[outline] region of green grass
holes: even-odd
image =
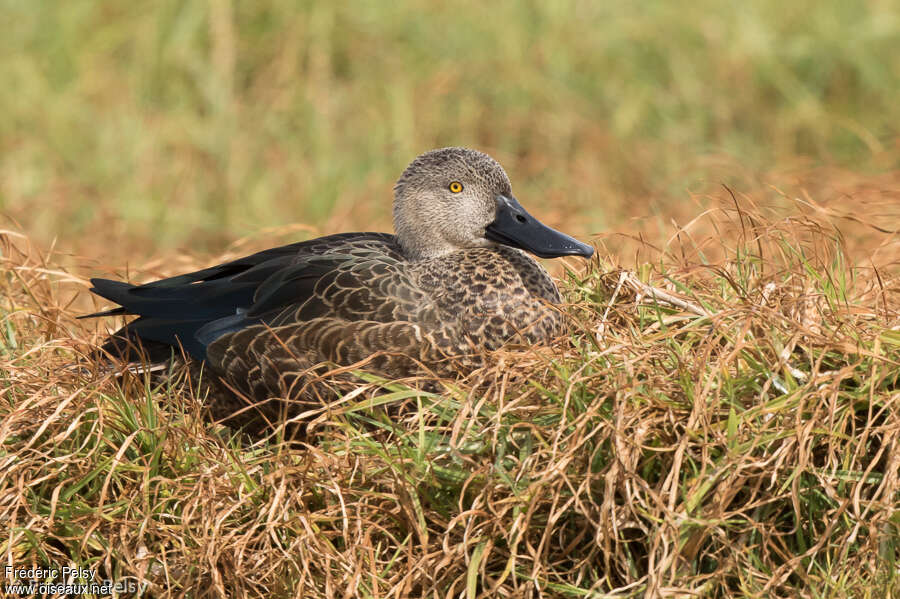
[[[896,142],[900,120],[900,10],[893,2],[756,2],[743,6],[703,1],[686,5],[658,2],[606,7],[585,2],[461,3],[406,2],[392,8],[382,3],[208,2],[7,2],[3,11],[7,33],[0,42],[0,75],[7,91],[0,95],[0,153],[0,207],[40,239],[103,236],[144,239],[163,247],[187,243],[219,249],[223,241],[286,222],[306,222],[330,231],[365,226],[389,227],[389,188],[408,160],[426,149],[456,143],[493,152],[511,172],[520,197],[561,223],[571,218],[578,234],[602,231],[630,216],[669,212],[666,205],[682,201],[685,188],[701,191],[723,182],[755,187],[764,173],[808,160],[870,172],[897,167]]]

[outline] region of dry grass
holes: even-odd
[[[112,579],[138,582],[149,596],[174,597],[692,597],[883,597],[897,593],[900,426],[900,291],[897,236],[864,226],[878,263],[850,259],[832,224],[820,214],[773,219],[749,199],[726,197],[716,210],[681,230],[655,262],[624,272],[602,257],[585,270],[565,275],[571,333],[549,349],[499,352],[493,364],[463,381],[446,381],[440,393],[415,392],[401,382],[374,382],[318,419],[308,446],[278,443],[278,432],[254,443],[204,418],[202,399],[174,382],[156,389],[138,375],[115,376],[72,366],[88,348],[70,302],[84,302],[83,287],[15,234],[5,234],[2,316],[3,403],[0,430],[0,520],[10,523],[0,546],[5,564],[85,565]],[[385,408],[407,401],[416,407],[401,418],[387,418]],[[645,284],[679,300],[679,308],[654,299]]]

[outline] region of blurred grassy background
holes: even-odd
[[[116,263],[141,258],[141,249],[215,251],[234,238],[286,223],[307,223],[318,233],[363,229],[390,230],[390,185],[409,160],[423,150],[445,145],[464,145],[488,151],[506,165],[522,203],[547,222],[581,236],[628,225],[628,217],[653,215],[663,225],[694,193],[733,184],[739,191],[770,180],[772,172],[808,172],[819,179],[822,166],[870,176],[900,167],[900,10],[896,1],[770,0],[738,4],[712,1],[617,3],[579,1],[350,3],[212,0],[208,2],[2,1],[0,43],[0,209],[34,239]]]

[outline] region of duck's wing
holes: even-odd
[[[349,322],[366,321],[385,323],[414,320],[428,307],[426,295],[418,288],[404,267],[404,261],[401,256],[385,252],[378,248],[355,246],[339,252],[306,256],[275,272],[258,286],[251,305],[238,313],[211,322],[197,331],[196,338],[206,346],[220,337],[260,323],[272,328],[290,326],[327,318]]]
[[[409,271],[408,263],[380,253],[357,250],[348,254],[311,257],[295,270],[285,270],[261,285],[254,303],[247,312],[211,323],[198,331],[197,336],[207,347],[207,358],[212,368],[251,397],[286,396],[302,380],[307,369],[322,361],[348,365],[370,358],[368,366],[386,375],[405,376],[414,371],[419,363],[434,365],[447,354],[460,353],[450,344],[460,341],[448,335],[438,309],[428,294],[419,287]],[[307,286],[306,273],[321,268],[326,272],[316,277],[312,289]]]
[[[274,248],[209,268],[141,285],[135,285],[104,279],[91,279],[93,292],[118,304],[119,308],[86,316],[131,315],[140,316],[112,336],[103,349],[121,354],[128,345],[149,341],[182,348],[194,357],[204,358],[209,337],[203,340],[198,339],[198,331],[209,325],[208,331],[214,331],[217,321],[224,320],[228,324],[221,330],[263,322],[277,311],[278,302],[283,302],[282,311],[289,304],[304,301],[313,295],[317,281],[343,263],[352,252],[380,252],[388,256],[400,257],[393,236],[379,233],[357,233],[336,235]],[[259,309],[246,316],[259,301]]]

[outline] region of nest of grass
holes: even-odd
[[[496,352],[490,364],[465,379],[443,381],[437,391],[418,391],[410,381],[371,381],[317,416],[302,447],[282,441],[285,422],[255,441],[205,417],[204,398],[177,376],[155,387],[146,376],[73,367],[97,339],[78,327],[71,302],[84,288],[10,233],[3,248],[0,520],[8,532],[0,541],[3,561],[17,567],[79,565],[156,597],[585,597],[730,596],[777,597],[886,596],[898,590],[900,427],[900,288],[895,261],[861,267],[848,259],[834,230],[808,218],[768,219],[739,210],[718,224],[713,246],[687,242],[632,270],[616,269],[601,259],[562,280],[570,331],[548,348]],[[393,418],[391,408],[402,402],[414,407]]]

